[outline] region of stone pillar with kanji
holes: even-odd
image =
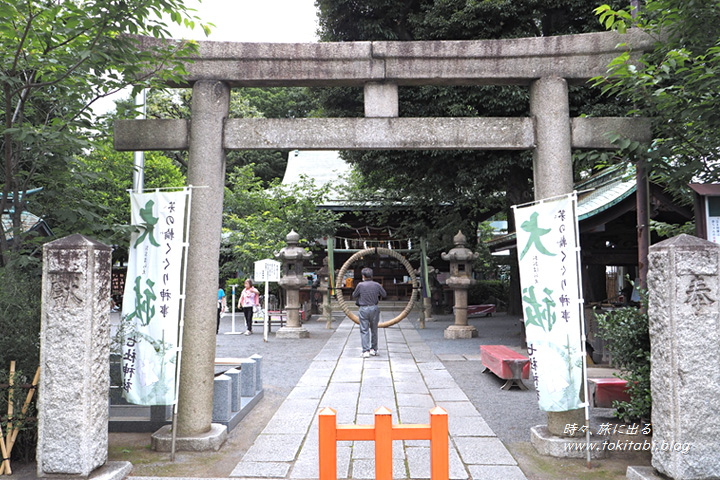
[[[276,333],[276,338],[309,338],[309,332],[302,325],[300,315],[300,288],[308,283],[303,274],[304,266],[304,261],[311,258],[313,254],[298,245],[300,237],[293,229],[286,237],[287,246],[275,255],[283,264],[283,274],[278,283],[286,292],[286,303],[287,321],[285,326],[280,328]]]
[[[108,411],[110,380],[109,367],[110,343],[110,321],[111,247],[77,234],[45,244],[43,249],[42,308],[40,338],[40,361],[41,371],[38,396],[37,478],[85,478],[100,471],[112,478],[125,478],[132,468],[130,462],[108,462]]]
[[[717,371],[717,352],[720,345],[720,245],[692,236],[683,234],[650,246],[648,281],[648,314],[651,349],[652,441],[654,445],[652,456],[652,467],[667,477],[679,480],[720,478],[720,437],[717,431],[717,425],[720,414],[720,376]]]
[[[460,230],[453,240],[455,247],[447,253],[442,253],[441,258],[450,263],[450,275],[446,283],[454,291],[454,311],[455,323],[447,328],[444,333],[444,338],[451,339],[473,338],[478,335],[477,329],[469,324],[467,311],[468,301],[468,289],[476,282],[472,277],[472,263],[480,254],[472,252],[466,245],[466,237]]]

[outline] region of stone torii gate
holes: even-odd
[[[125,120],[115,123],[115,148],[122,151],[155,150],[189,150],[188,185],[208,187],[195,190],[190,221],[190,239],[183,355],[177,426],[179,438],[202,439],[213,435],[212,415],[216,301],[226,150],[265,149],[426,149],[532,150],[536,200],[572,192],[573,186],[571,148],[614,148],[606,134],[621,132],[632,140],[647,141],[650,137],[650,123],[638,118],[569,118],[568,84],[582,84],[594,76],[605,74],[610,61],[627,48],[639,54],[652,48],[653,41],[638,30],[621,35],[614,32],[501,40],[407,42],[365,42],[293,44],[200,42],[198,56],[188,60],[186,83],[174,87],[192,87],[191,120]],[[251,86],[355,86],[364,88],[365,118],[244,119],[228,118],[230,88]],[[512,84],[530,87],[530,117],[502,118],[399,118],[398,87],[413,85],[492,85]]]

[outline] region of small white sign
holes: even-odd
[[[254,280],[256,283],[263,282],[276,282],[280,280],[281,262],[270,259],[266,259],[254,262]]]

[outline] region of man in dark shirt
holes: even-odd
[[[373,272],[371,268],[363,268],[361,272],[363,281],[358,284],[351,297],[357,299],[356,303],[359,307],[359,317],[362,352],[362,357],[367,358],[378,354],[378,325],[380,317],[380,313],[378,303],[380,297],[385,298],[387,294],[383,287],[378,283],[372,280]]]

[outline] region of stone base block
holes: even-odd
[[[550,434],[545,425],[531,427],[531,443],[539,454],[560,458],[587,458],[587,443],[585,437],[558,437]],[[591,440],[590,445],[591,459],[599,459],[607,457],[607,452],[601,448],[603,440]]]
[[[309,332],[303,327],[282,327],[276,331],[276,338],[290,338],[294,339],[303,338],[309,338]]]
[[[74,478],[92,480],[122,480],[128,477],[132,470],[132,465],[130,462],[120,461],[111,461],[92,471],[89,476],[57,475],[44,475],[40,472],[38,472],[38,477],[46,480],[63,479],[72,479]]]
[[[465,326],[459,325],[450,325],[444,332],[444,339],[466,339],[473,338],[478,336],[478,330],[473,326],[469,325]]]
[[[653,467],[645,466],[628,466],[626,474],[626,478],[629,480],[664,480],[667,478],[660,475]]]
[[[185,437],[177,436],[175,447],[176,451],[218,451],[227,439],[227,426],[213,423],[210,430],[203,434]],[[160,452],[170,452],[172,448],[172,425],[166,425],[160,429],[151,436],[151,445],[154,450]]]
[[[573,410],[554,412],[547,412],[547,423],[546,427],[549,435],[560,437],[563,437],[567,425],[577,424],[578,425],[585,425],[585,414],[584,409],[575,409]]]
[[[212,421],[220,423],[229,421],[233,411],[237,411],[239,408],[232,409],[233,399],[233,379],[228,375],[224,375],[215,376],[214,383]]]

